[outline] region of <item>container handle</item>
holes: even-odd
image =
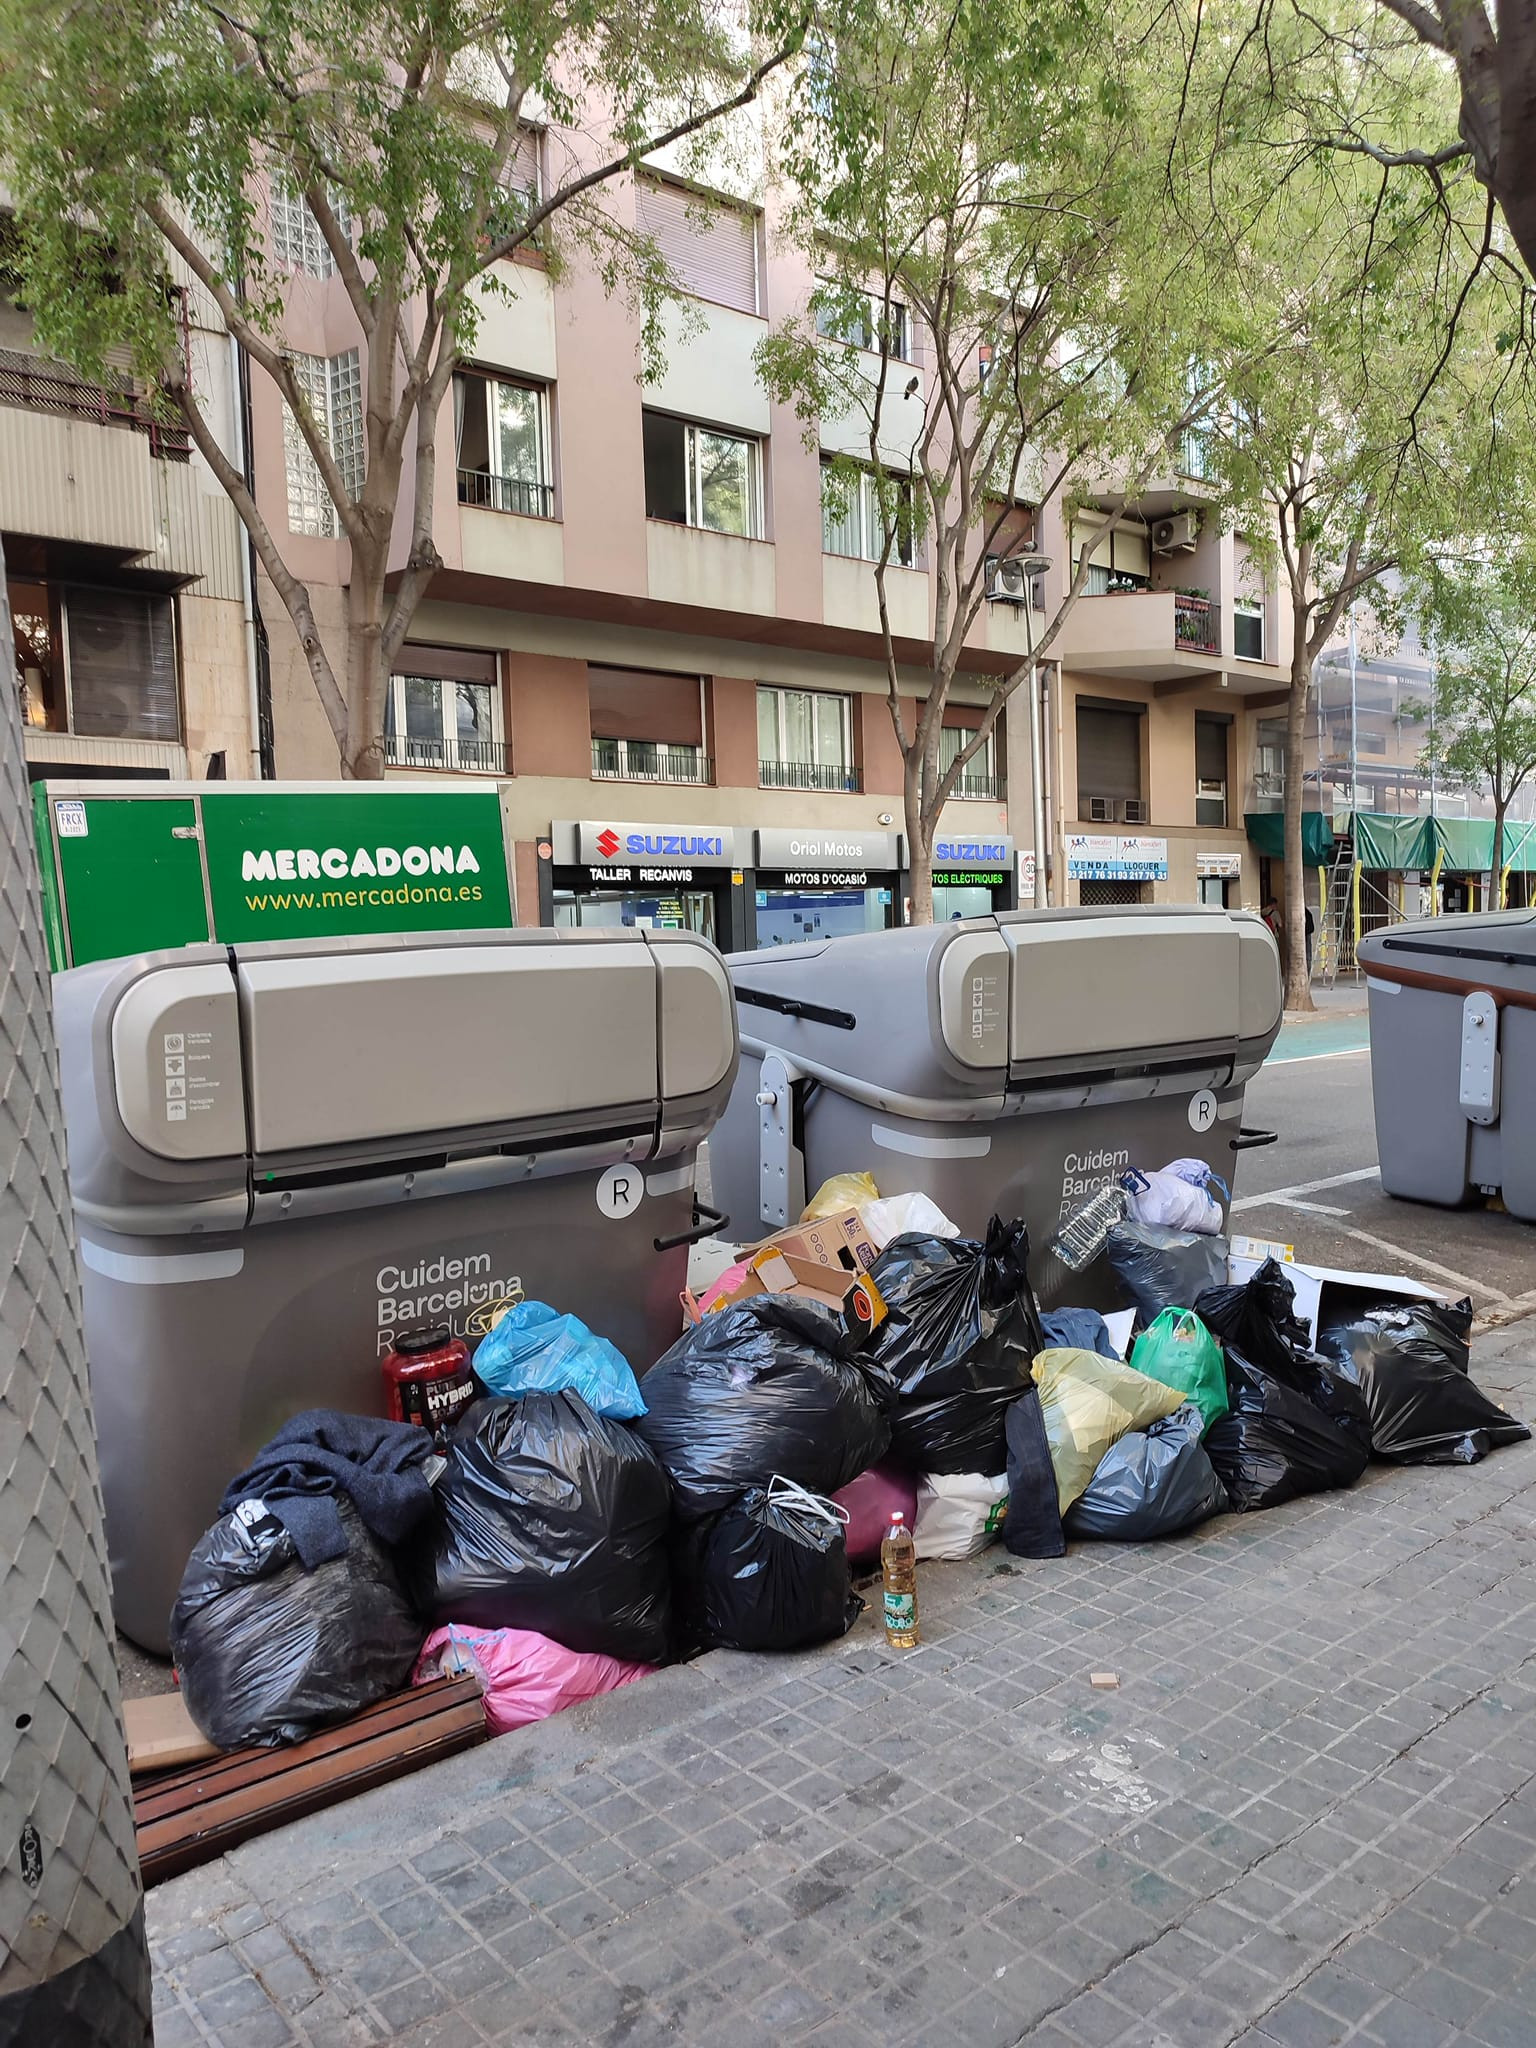
[[[693,1204],[693,1223],[691,1229],[670,1237],[653,1239],[655,1251],[661,1252],[696,1243],[706,1237],[723,1231],[730,1223],[728,1214],[703,1203],[695,1196]]]
[[[1239,1135],[1231,1141],[1231,1149],[1235,1151],[1255,1149],[1277,1143],[1279,1134],[1275,1131],[1267,1131],[1240,1126]]]

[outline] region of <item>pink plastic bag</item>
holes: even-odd
[[[605,1655],[575,1653],[537,1633],[513,1629],[485,1630],[456,1625],[435,1630],[427,1637],[412,1674],[412,1684],[423,1685],[439,1677],[468,1672],[482,1679],[488,1731],[494,1736],[537,1721],[650,1674],[652,1666],[621,1661]]]
[[[874,1465],[829,1497],[847,1512],[846,1547],[850,1565],[877,1559],[891,1517],[898,1509],[903,1512],[909,1531],[915,1528],[917,1505],[917,1479],[897,1465],[888,1461]]]

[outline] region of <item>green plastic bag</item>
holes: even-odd
[[[1220,1346],[1200,1318],[1188,1309],[1170,1308],[1163,1310],[1134,1344],[1130,1362],[1141,1373],[1181,1392],[1200,1409],[1206,1431],[1229,1411],[1224,1358]]]

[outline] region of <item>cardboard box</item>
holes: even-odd
[[[862,1342],[886,1317],[886,1307],[874,1282],[865,1274],[812,1260],[785,1251],[772,1241],[753,1255],[747,1275],[734,1292],[711,1305],[710,1314],[762,1294],[779,1293],[817,1302],[840,1314],[850,1335]]]
[[[198,1763],[219,1754],[216,1746],[204,1737],[191,1718],[179,1691],[164,1695],[126,1700],[123,1704],[123,1719],[131,1775],[137,1775]]]
[[[851,1208],[834,1216],[810,1223],[800,1223],[768,1238],[758,1247],[759,1251],[775,1249],[801,1260],[850,1272],[869,1272],[879,1255],[879,1249],[864,1227],[857,1210]]]

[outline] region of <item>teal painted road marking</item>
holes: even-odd
[[[1367,1050],[1369,1045],[1368,1019],[1363,1014],[1341,1017],[1319,1017],[1283,1024],[1270,1058],[1270,1063],[1284,1063],[1301,1059],[1357,1053]]]

